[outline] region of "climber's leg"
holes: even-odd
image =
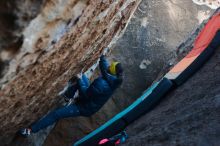
[[[80,116],[80,113],[77,106],[75,104],[71,104],[71,105],[60,108],[57,109],[51,112],[36,122],[31,125],[30,129],[31,129],[33,133],[35,133],[44,128],[49,127],[47,126],[51,125],[59,120],[64,118]]]

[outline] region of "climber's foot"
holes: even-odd
[[[24,128],[20,130],[19,130],[18,134],[22,136],[23,137],[27,137],[31,135],[31,129],[29,128]]]

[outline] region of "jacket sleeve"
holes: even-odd
[[[105,74],[106,74],[109,67],[109,63],[104,56],[103,54],[100,58],[99,65],[102,75],[105,76]]]
[[[89,101],[89,98],[86,92],[86,91],[88,87],[87,88],[86,84],[82,78],[81,78],[77,80],[79,81],[78,82],[79,94],[80,95],[78,101],[86,102]]]
[[[101,73],[104,79],[105,79],[110,83],[112,82],[110,81],[114,79],[112,78],[113,76],[108,73],[109,63],[104,56],[103,54],[100,58],[99,65]]]

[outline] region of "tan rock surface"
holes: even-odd
[[[109,45],[114,37],[116,37],[120,35],[131,15],[139,2],[139,0],[117,0],[119,1],[105,0],[90,1],[84,0],[70,0],[66,1],[54,0],[50,0],[45,3],[41,12],[30,24],[24,31],[24,41],[19,53],[16,56],[10,63],[9,68],[1,80],[0,103],[0,133],[5,133],[0,138],[2,144],[9,142],[17,130],[22,127],[31,123],[43,115],[58,104],[57,103],[61,100],[57,96],[57,94],[62,88],[67,80],[73,75],[79,72],[84,67],[88,68],[90,66],[97,60],[103,48]]]

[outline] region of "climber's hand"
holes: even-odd
[[[71,98],[64,97],[64,101],[67,103],[70,102]]]
[[[82,72],[78,74],[75,76],[79,79],[83,78],[82,77]]]
[[[111,50],[107,47],[103,49],[102,54],[104,56],[106,56],[110,51]]]

